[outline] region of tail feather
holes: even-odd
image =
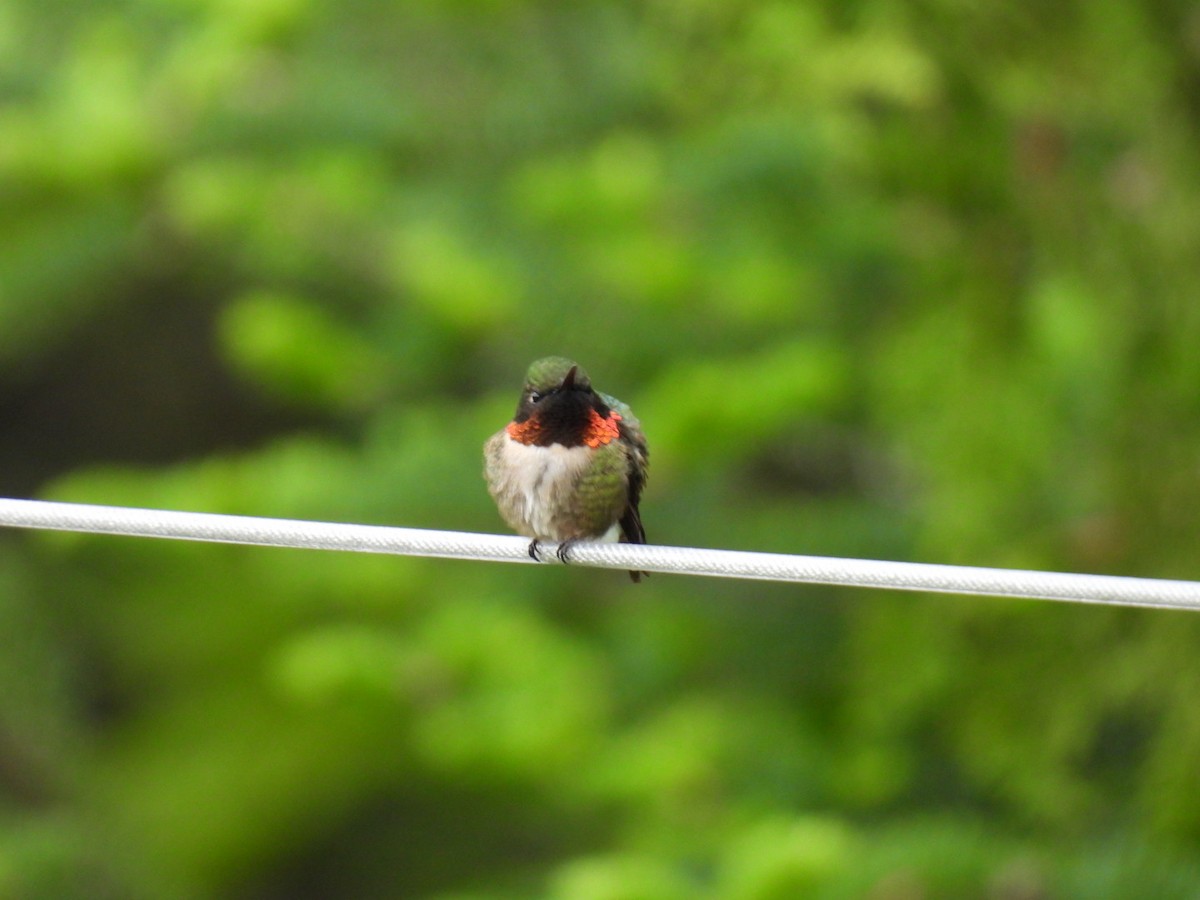
[[[646,544],[645,532],[640,519],[640,514],[636,503],[631,503],[626,509],[620,521],[621,542],[625,543]],[[641,571],[632,570],[629,572],[632,582],[639,583],[643,575],[649,577],[650,573]]]

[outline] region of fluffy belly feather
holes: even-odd
[[[580,477],[590,461],[591,450],[584,446],[568,448],[557,444],[545,447],[522,444],[501,433],[493,438],[495,444],[488,458],[490,487],[502,514],[510,526],[525,536],[558,541],[581,536],[578,532],[579,525],[572,514],[572,496]],[[612,542],[619,539],[619,526],[615,524],[596,540]]]

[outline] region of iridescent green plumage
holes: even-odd
[[[572,368],[576,368],[576,383],[582,382],[590,383],[584,370],[571,360],[564,357],[553,356],[543,358],[535,361],[528,367],[525,378],[525,386],[548,391],[561,383]]]

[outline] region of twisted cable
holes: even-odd
[[[586,566],[702,576],[1011,597],[1115,605],[1200,610],[1200,582],[841,558],[652,545],[579,543],[569,549],[571,563]],[[378,553],[532,564],[526,539],[515,536],[120,507],[0,498],[0,526],[10,527],[310,549]],[[545,543],[542,555],[544,563],[557,564],[552,543]]]

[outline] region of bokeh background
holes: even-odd
[[[373,3],[356,0],[9,0],[0,3],[0,495],[479,531],[503,530],[481,481],[481,443],[510,417],[525,365],[548,352],[573,356],[644,420],[653,456],[643,516],[653,543],[1200,579],[1200,5],[1182,0],[967,3],[950,0]],[[19,898],[378,898],[628,900],[1200,897],[1200,619],[1189,614],[656,576],[635,587],[623,573],[12,532],[0,535],[0,896]]]

